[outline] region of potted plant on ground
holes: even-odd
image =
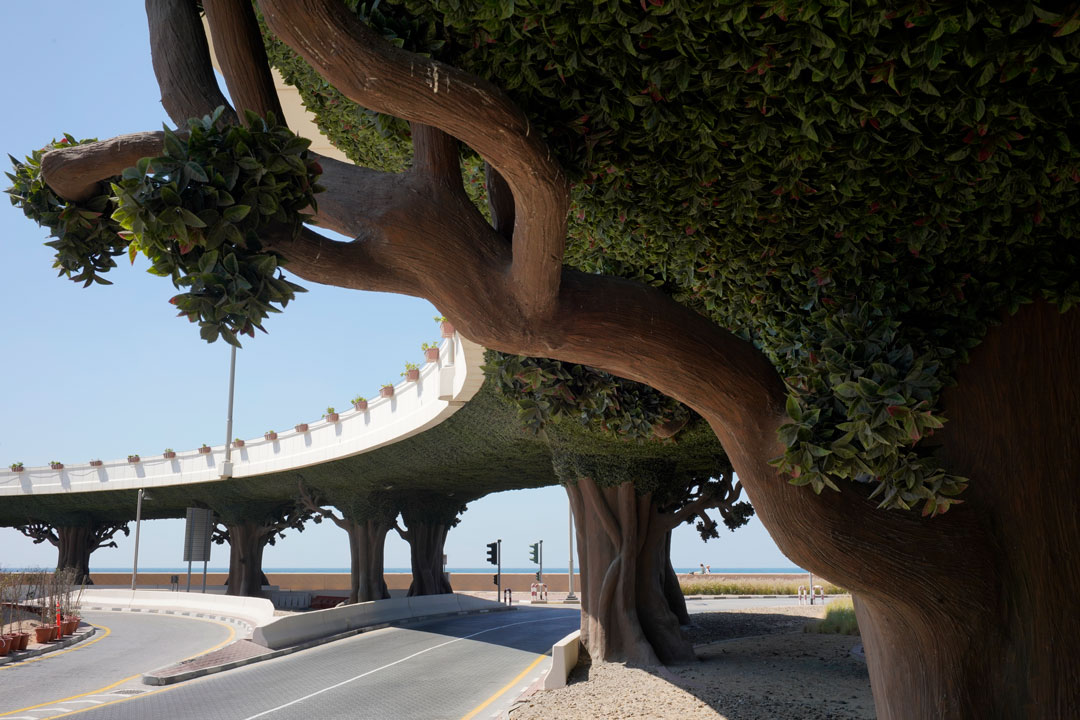
[[[434,318],[436,322],[440,323],[441,333],[442,337],[447,338],[454,337],[455,329],[445,316],[438,316]]]
[[[90,466],[95,467],[99,467],[103,465],[103,461],[99,459],[93,459],[89,461]]]
[[[421,347],[424,353],[426,361],[431,362],[438,362],[439,356],[439,347],[438,342],[434,342],[430,343],[423,343]]]
[[[208,454],[212,451],[210,447],[204,443],[198,449],[199,454]]]
[[[417,365],[413,363],[405,363],[405,372],[401,373],[401,376],[406,378],[407,381],[411,382],[415,382],[419,380],[419,369]]]
[[[176,454],[172,448],[166,448],[163,453],[163,459],[172,459],[176,457]]]
[[[127,463],[136,463],[140,462],[140,456],[137,454],[129,454],[127,457]]]
[[[16,462],[9,465],[10,469],[14,472],[22,472],[24,469],[24,464],[21,462]]]
[[[234,447],[239,448],[240,448],[244,447],[245,443],[245,441],[239,438],[235,438],[233,442]]]
[[[334,407],[327,407],[326,414],[325,412],[323,416],[328,422],[335,423],[339,421],[339,413],[336,412]]]
[[[394,394],[394,388],[393,384],[385,384],[380,387],[380,396],[384,398],[391,398]]]
[[[50,468],[53,470],[62,470],[64,467],[63,463],[54,460],[49,462]]]
[[[306,433],[309,429],[309,425],[306,423],[300,423],[295,425],[296,432],[301,433]]]
[[[366,397],[362,396],[355,396],[351,401],[355,409],[359,412],[366,412],[368,408],[368,401]]]
[[[276,441],[278,436],[275,430],[270,430],[264,433],[264,438],[268,441]]]

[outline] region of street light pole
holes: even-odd
[[[574,522],[572,506],[568,504],[569,524],[569,550],[568,573],[568,583],[569,591],[566,600],[570,601],[577,600],[577,596],[574,593],[574,587],[573,583],[574,573],[574,564],[573,560],[574,550],[574,545],[573,541],[574,535]]]
[[[138,491],[137,500],[136,527],[132,576],[131,583],[131,589],[133,592],[136,588],[140,534],[141,514],[141,508],[144,496],[144,491],[141,487]]]
[[[232,471],[231,456],[234,400],[234,389],[236,358],[236,346],[232,344],[231,349],[229,382],[228,399],[227,422],[225,446],[225,454],[221,476],[224,477],[232,477]]]

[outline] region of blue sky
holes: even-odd
[[[228,346],[200,341],[196,327],[176,317],[168,299],[176,292],[168,280],[148,275],[143,257],[130,268],[125,261],[107,277],[116,284],[87,288],[55,275],[45,233],[4,198],[0,199],[0,243],[5,281],[0,284],[0,310],[3,314],[3,350],[0,354],[0,464],[43,465],[52,460],[71,463],[219,444],[225,440]],[[19,158],[63,133],[100,138],[158,128],[167,120],[153,75],[142,1],[5,3],[0,8],[0,25],[9,29],[0,52],[5,69],[5,112],[0,115],[0,150]],[[246,340],[238,358],[233,435],[248,438],[318,418],[329,404],[343,409],[354,394],[374,396],[380,384],[397,381],[404,362],[422,362],[420,343],[437,339],[436,308],[419,299],[317,286],[301,281],[310,290],[266,324],[269,334]],[[482,567],[486,542],[504,539],[504,566],[527,567],[529,543],[545,540],[545,566],[565,568],[567,555],[567,502],[561,487],[503,493],[472,503],[446,542],[451,567]],[[690,525],[679,528],[673,537],[672,558],[676,568],[708,563],[715,567],[791,567],[756,519],[749,526],[704,544]],[[347,535],[328,522],[288,536],[265,553],[265,567],[348,567]],[[182,552],[182,520],[143,523],[139,567],[178,566]],[[0,528],[0,567],[55,565],[55,548],[35,544],[13,530]],[[119,547],[95,552],[91,567],[131,567],[132,539],[120,538]],[[408,567],[408,545],[391,533],[386,546],[386,567]],[[212,565],[227,565],[227,550],[217,547]]]

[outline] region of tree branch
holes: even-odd
[[[187,118],[211,114],[219,105],[227,108],[220,121],[235,124],[236,117],[224,95],[220,91],[214,74],[204,30],[194,0],[146,0],[145,6],[148,21],[153,68],[162,94],[162,105],[178,128],[187,128]]]
[[[281,123],[285,122],[253,6],[250,0],[203,0],[203,6],[210,29],[215,55],[238,113],[242,115],[245,110],[251,110],[263,117],[272,111]]]
[[[125,168],[134,166],[140,158],[160,155],[163,149],[164,133],[159,131],[130,134],[115,137],[108,140],[52,150],[42,155],[41,166],[43,179],[60,197],[73,202],[84,201],[102,192],[99,185],[100,181],[120,174]]]
[[[270,30],[291,47],[343,94],[369,109],[438,128],[467,143],[499,172],[513,193],[516,208],[511,273],[515,298],[527,318],[545,317],[555,310],[565,240],[569,192],[566,176],[520,110],[497,88],[470,74],[392,46],[363,23],[341,3],[334,0],[261,0],[260,5]]]
[[[580,477],[577,483],[586,502],[597,515],[612,544],[617,548],[622,548],[622,531],[618,521],[608,504],[606,499],[592,478],[586,477]]]
[[[311,513],[316,513],[325,518],[329,519],[340,528],[348,531],[352,523],[344,518],[344,516],[340,517],[335,514],[332,509],[321,505],[309,492],[301,479],[298,483],[298,487],[300,495],[299,499],[302,505],[308,509]]]
[[[38,544],[47,541],[54,546],[59,546],[59,539],[53,527],[45,523],[33,523],[14,527],[25,536],[33,540],[34,544]]]
[[[512,240],[515,217],[515,210],[513,194],[506,182],[498,172],[489,163],[485,163],[485,177],[488,205],[492,220],[492,224],[496,232],[507,240]]]
[[[412,123],[411,127],[414,158],[413,171],[448,185],[461,191],[461,173],[457,143],[455,139],[437,128],[419,123]]]

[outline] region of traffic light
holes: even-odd
[[[541,574],[538,570],[535,574],[536,580],[537,582],[541,582]]]
[[[533,563],[539,563],[539,543],[530,545],[530,558]]]
[[[499,575],[497,574],[493,574],[493,584],[499,585]]]
[[[488,552],[488,561],[492,564],[498,565],[498,542],[495,542],[487,544]]]

